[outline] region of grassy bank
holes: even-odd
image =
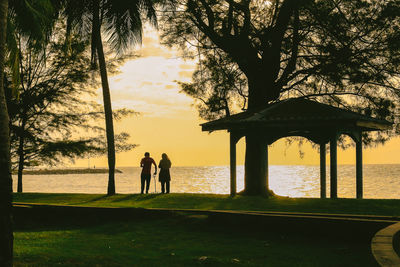
[[[400,200],[344,199],[321,199],[291,198],[279,197],[268,199],[261,197],[253,197],[237,196],[233,198],[225,195],[199,194],[169,194],[165,195],[157,194],[142,195],[136,194],[120,194],[109,197],[105,195],[93,194],[56,194],[34,193],[14,193],[14,202],[53,204],[105,207],[130,207],[153,208],[177,208],[194,209],[217,210],[238,210],[271,211],[304,212],[323,213],[379,215],[396,216],[400,216]]]
[[[232,225],[212,220],[207,216],[191,216],[182,214],[121,219],[110,218],[106,221],[100,220],[93,216],[85,216],[77,218],[68,215],[46,216],[27,216],[22,212],[22,217],[16,217],[15,226],[15,266],[200,266],[204,265],[213,266],[376,266],[370,250],[370,243],[353,237],[346,240],[307,235],[300,231],[292,234],[272,229],[250,227],[246,224],[238,224]]]

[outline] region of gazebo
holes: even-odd
[[[201,125],[203,131],[227,130],[230,134],[230,191],[232,196],[236,194],[236,143],[243,137],[250,133],[257,132],[260,137],[260,141],[267,144],[266,148],[280,138],[294,136],[299,136],[307,138],[320,146],[320,194],[321,198],[326,198],[326,144],[330,142],[330,198],[337,198],[337,140],[340,135],[345,134],[351,137],[356,144],[356,198],[363,198],[362,144],[362,132],[367,131],[371,131],[386,130],[391,128],[392,123],[385,120],[377,119],[347,110],[301,98],[296,98],[286,100],[261,107],[255,110],[250,110],[224,118],[202,124]]]

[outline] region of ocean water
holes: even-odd
[[[229,166],[204,166],[202,167],[172,167],[171,172],[171,192],[182,193],[204,193],[229,194],[230,187]],[[271,165],[269,169],[269,187],[278,195],[293,197],[320,197],[319,166],[299,165]],[[97,193],[104,194],[107,190],[107,174],[82,174],[76,175],[24,175],[23,180],[24,192],[72,193]],[[364,198],[393,199],[400,199],[400,165],[394,164],[390,165],[364,165],[363,171],[364,181]],[[116,174],[116,192],[126,194],[140,192],[140,167],[120,167],[121,173]],[[355,165],[338,165],[338,197],[347,198],[354,198],[356,193],[355,176]],[[244,188],[244,166],[237,166],[237,184],[238,192]],[[160,184],[152,179],[150,192],[160,192]],[[327,166],[327,194],[329,197],[329,166]],[[16,180],[12,187],[16,192]]]

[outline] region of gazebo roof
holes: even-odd
[[[250,110],[243,112],[224,118],[201,124],[202,131],[229,130],[245,130],[265,128],[284,129],[291,131],[322,128],[336,129],[340,131],[352,131],[350,130],[364,131],[387,130],[393,125],[388,121],[374,118],[347,110],[305,99],[299,98],[295,99],[291,98],[277,103],[270,104],[255,110]]]

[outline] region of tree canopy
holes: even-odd
[[[241,1],[229,0],[219,1],[209,0],[180,0],[162,12],[164,41],[170,45],[179,44],[185,51],[198,54],[200,63],[191,88],[186,84],[183,89],[193,95],[194,86],[201,96],[201,86],[205,86],[215,93],[220,89],[219,82],[200,85],[199,72],[207,73],[202,78],[224,74],[228,81],[235,77],[228,77],[224,66],[231,61],[247,80],[247,87],[244,94],[238,91],[231,80],[231,94],[248,95],[247,109],[281,99],[293,97],[306,97],[383,118],[392,119],[399,102],[400,54],[400,1],[396,0],[383,1],[345,0],[270,0]],[[208,67],[212,57],[214,67]],[[241,79],[238,72],[235,79]],[[211,94],[210,102],[215,97]],[[235,97],[227,98],[236,101]]]

